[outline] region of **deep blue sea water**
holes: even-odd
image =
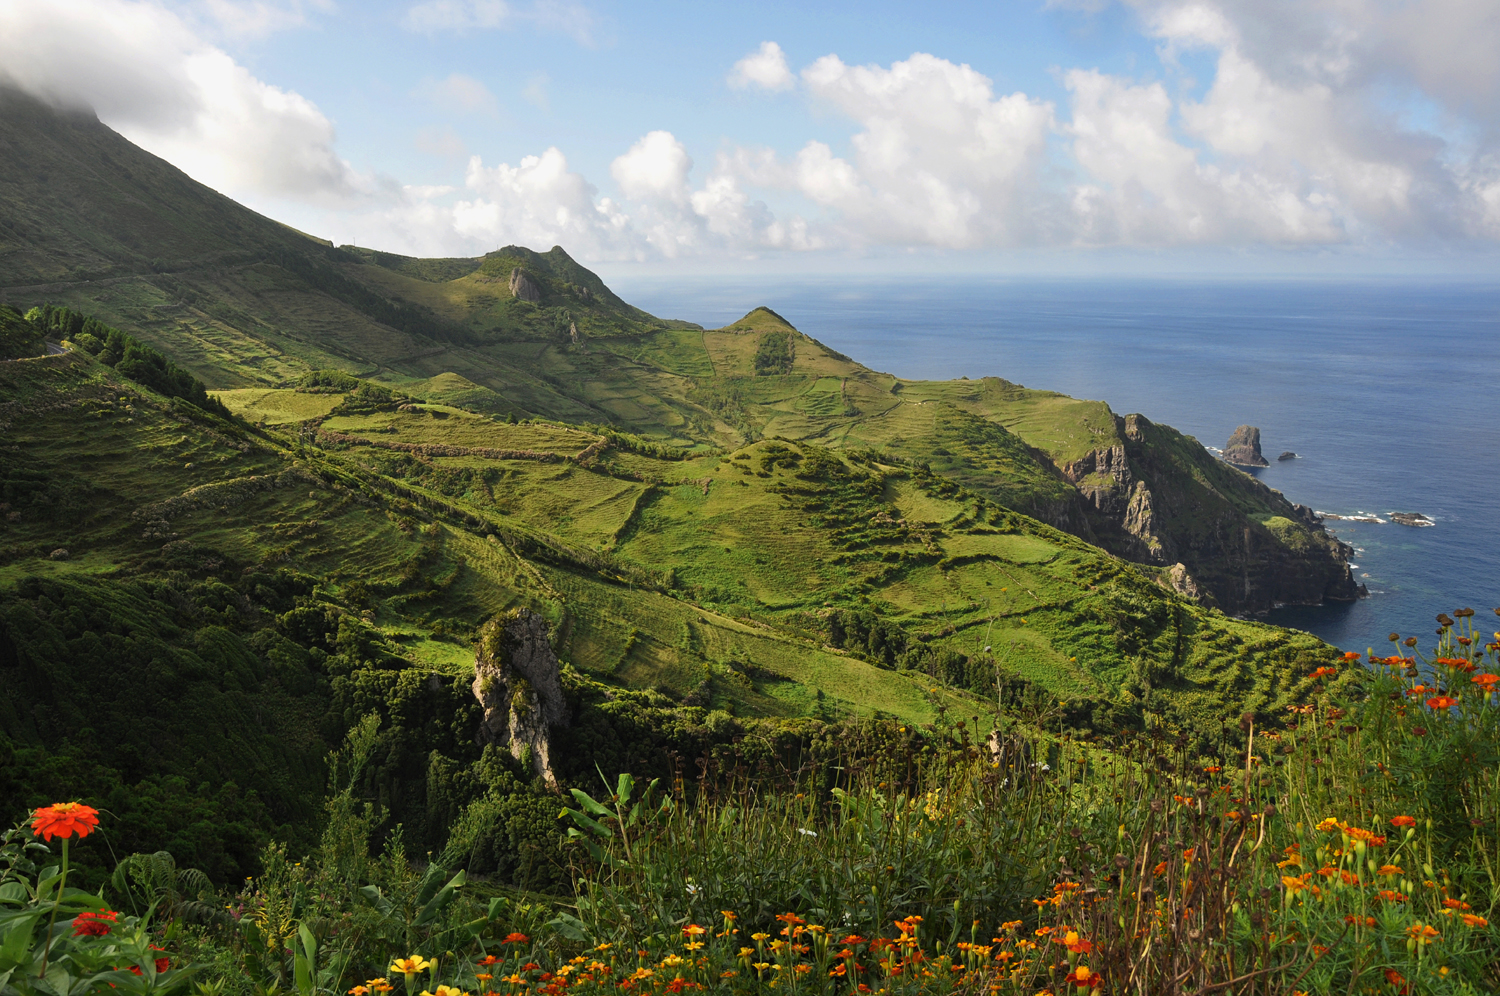
[[[1491,286],[1367,281],[1342,283],[1031,280],[819,281],[626,278],[610,282],[625,299],[655,314],[718,327],[765,303],[804,332],[869,366],[911,379],[995,375],[1029,386],[1107,402],[1119,414],[1139,412],[1220,448],[1239,424],[1258,425],[1270,466],[1258,476],[1294,501],[1339,514],[1374,513],[1383,523],[1329,522],[1329,528],[1356,548],[1356,576],[1372,594],[1354,605],[1279,609],[1270,621],[1310,631],[1345,649],[1386,648],[1388,632],[1419,636],[1429,646],[1438,612],[1474,606],[1486,631],[1500,626],[1491,610],[1500,605],[1500,281]],[[1432,528],[1409,528],[1388,521],[1391,511],[1421,511],[1437,522]],[[1296,461],[1276,462],[1285,449],[1301,454]]]

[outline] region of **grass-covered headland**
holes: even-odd
[[[945,715],[919,732],[890,721],[855,723],[790,758],[751,736],[680,763],[670,776],[645,782],[629,775],[572,788],[567,803],[566,879],[545,892],[504,889],[463,870],[480,847],[480,815],[471,812],[441,853],[410,855],[392,834],[383,850],[371,847],[385,813],[363,794],[380,719],[359,721],[332,760],[322,836],[305,854],[274,843],[263,851],[259,875],[220,890],[164,853],[128,856],[112,869],[70,869],[68,845],[89,834],[108,835],[112,816],[72,803],[41,808],[0,846],[0,980],[14,993],[153,992],[346,994],[717,992],[1277,993],[1485,993],[1500,985],[1494,926],[1500,856],[1499,652],[1466,609],[1447,617],[1431,657],[1404,640],[1267,728],[1246,717],[1236,742],[1210,764],[1156,729],[1113,739],[1060,737],[1016,725],[976,742],[966,721]],[[98,890],[72,887],[83,874]]]

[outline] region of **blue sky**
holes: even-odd
[[[1500,14],[1491,0],[1153,0],[1022,3],[629,4],[602,0],[422,0],[359,4],[341,0],[0,0],[0,65],[24,87],[63,102],[88,105],[124,135],[252,207],[322,236],[418,255],[473,255],[512,241],[544,249],[557,242],[587,261],[646,272],[833,272],[911,268],[1035,271],[1489,272],[1500,235]]]

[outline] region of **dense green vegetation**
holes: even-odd
[[[168,397],[180,398],[197,407],[214,414],[228,416],[230,412],[218,400],[208,396],[204,384],[161,354],[138,340],[89,316],[61,307],[46,304],[28,311],[23,320],[39,331],[39,339],[48,336],[70,341],[129,379]]]

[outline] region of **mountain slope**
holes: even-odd
[[[543,254],[514,245],[475,259],[422,260],[319,242],[245,209],[133,146],[86,114],[62,113],[13,90],[0,91],[0,300],[24,308],[49,300],[93,314],[150,344],[215,389],[286,388],[317,369],[334,368],[479,413],[617,426],[695,453],[777,436],[843,449],[877,448],[928,467],[1010,508],[1027,513],[1126,558],[1157,567],[1231,612],[1260,612],[1277,603],[1354,598],[1346,550],[1302,512],[1246,475],[1215,461],[1190,440],[1138,417],[1120,419],[1103,403],[1021,388],[1002,380],[910,382],[870,370],[803,334],[768,307],[716,331],[654,317],[627,304],[558,246]]]

